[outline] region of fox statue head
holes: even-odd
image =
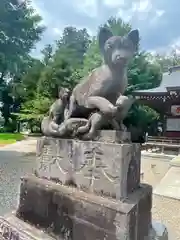
[[[117,69],[126,65],[133,56],[136,51],[137,51],[139,40],[139,31],[137,30],[133,30],[129,32],[126,36],[113,36],[112,32],[108,29],[104,27],[100,29],[98,40],[99,38],[99,46],[104,59],[105,64],[107,64],[110,68],[114,68]]]

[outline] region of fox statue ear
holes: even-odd
[[[136,50],[138,48],[139,40],[139,32],[136,28],[136,30],[133,30],[129,32],[128,37],[132,42]]]
[[[102,53],[104,52],[104,47],[105,43],[109,38],[113,36],[112,32],[108,29],[104,27],[102,27],[101,29],[100,27],[99,36],[98,34],[99,46]]]

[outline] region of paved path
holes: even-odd
[[[169,240],[180,240],[180,229],[179,225],[180,219],[180,201],[170,198],[163,197],[161,196],[153,195],[153,202],[152,215],[153,219],[158,221],[164,224],[167,228],[169,232]]]
[[[36,142],[35,140],[26,140],[19,142],[3,147],[0,148],[0,215],[2,215],[12,209],[17,207],[17,203],[18,197],[19,192],[18,192],[20,181],[20,177],[28,173],[31,173],[35,166],[35,157],[27,153],[29,153],[34,151],[35,150]]]
[[[6,151],[12,152],[16,152],[16,156],[17,154],[20,155],[24,155],[26,153],[35,152],[36,148],[36,144],[37,140],[35,139],[26,139],[28,140],[24,140],[14,143],[15,144],[10,144],[3,147],[0,147],[0,152],[8,152]]]

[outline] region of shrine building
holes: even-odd
[[[167,137],[173,138],[179,138],[180,136],[180,66],[174,66],[169,69],[169,72],[164,73],[159,87],[154,88],[146,90],[137,90],[133,92],[133,94],[138,101],[139,101],[143,104],[148,106],[153,109],[157,111],[164,120],[163,123],[163,135]]]

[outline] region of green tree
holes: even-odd
[[[51,44],[47,44],[41,52],[42,52],[43,56],[43,62],[45,65],[49,65],[47,64],[52,60],[53,56],[53,46]]]
[[[73,27],[66,27],[63,32],[62,36],[57,42],[57,48],[55,56],[56,59],[56,55],[59,59],[59,55],[63,55],[65,57],[66,61],[68,61],[73,68],[76,69],[81,66],[82,66],[84,58],[84,54],[85,54],[89,46],[90,42],[90,37],[86,29],[79,29],[79,30]]]
[[[40,40],[40,37],[44,29],[40,24],[41,20],[41,17],[35,13],[32,7],[25,1],[21,4],[16,0],[2,0],[0,3],[0,14],[1,18],[0,25],[0,91],[1,89],[0,95],[1,99],[0,99],[3,103],[2,114],[5,119],[5,125],[8,125],[12,110],[12,106],[14,102],[13,94],[11,91],[13,83],[17,84],[21,77],[26,71],[25,63],[31,50],[34,46],[36,42]]]
[[[22,58],[31,51],[34,46],[36,42],[40,40],[40,37],[45,27],[40,26],[41,18],[39,15],[35,14],[34,9],[25,1],[20,5],[18,0],[2,0],[0,3],[0,14],[1,18],[0,25],[0,52],[4,59],[5,64],[2,73],[7,72],[14,73],[18,67],[21,62]]]
[[[145,52],[140,52],[133,58],[129,65],[128,72],[128,85],[127,92],[128,94],[132,92],[134,90],[148,89],[156,87],[160,84],[162,77],[160,66],[158,64],[148,61],[148,54]]]
[[[21,102],[28,101],[34,98],[36,94],[37,84],[38,80],[39,81],[41,74],[45,67],[45,66],[41,61],[37,59],[33,59],[32,62],[29,62],[28,69],[25,71],[28,71],[20,76],[21,77],[15,76],[12,82],[11,83],[11,90],[12,94],[16,99],[20,99]]]
[[[72,84],[71,77],[72,73],[72,69],[68,62],[63,58],[59,58],[58,60],[51,62],[51,64],[47,65],[41,73],[41,75],[38,82],[37,89],[38,94],[48,97],[51,99],[55,99],[58,95],[58,91],[60,87],[65,87],[72,88],[73,82]]]
[[[34,98],[34,99],[24,102],[21,107],[21,112],[17,114],[15,113],[14,115],[22,122],[27,122],[31,131],[31,132],[35,132],[40,131],[40,124],[43,118],[48,112],[50,105],[52,104],[52,100],[48,98],[37,94]]]
[[[82,75],[81,70],[83,66],[83,61],[85,53],[89,45],[90,40],[90,36],[88,34],[86,29],[81,29],[79,30],[73,27],[66,27],[63,32],[62,36],[56,43],[56,51],[52,56],[52,49],[49,45],[45,50],[44,59],[48,56],[50,57],[51,61],[46,64],[46,66],[42,72],[37,87],[38,93],[42,94],[51,98],[56,98],[59,87],[67,87],[71,89],[75,86],[79,79]],[[48,54],[50,49],[50,54]]]
[[[94,69],[98,67],[102,64],[103,60],[102,62],[102,55],[101,57],[100,52],[98,42],[96,37],[95,36],[92,40],[92,42],[87,50],[87,51],[84,58],[84,63],[82,71],[82,74],[85,76]]]
[[[111,30],[114,35],[123,36],[125,35],[132,29],[130,24],[129,23],[125,23],[121,18],[116,18],[112,17],[107,20],[107,21],[103,26]]]
[[[177,51],[172,50],[169,55],[163,55],[157,54],[154,56],[151,55],[151,61],[152,61],[157,64],[159,64],[160,67],[162,72],[166,72],[170,70],[168,69],[172,66],[180,65],[180,56],[175,52]]]

